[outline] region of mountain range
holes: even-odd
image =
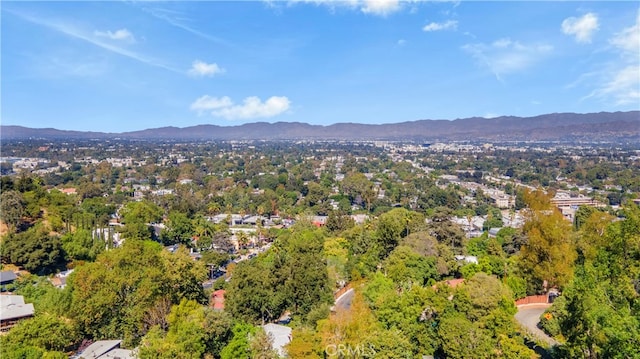
[[[461,140],[478,141],[588,141],[619,142],[640,142],[640,110],[627,112],[607,112],[580,114],[574,113],[557,113],[528,117],[503,116],[489,119],[478,117],[450,120],[421,120],[398,123],[382,124],[341,123],[324,126],[297,122],[251,123],[234,126],[200,125],[181,128],[175,127],[163,127],[130,132],[112,133],[59,130],[52,128],[31,128],[9,125],[0,125],[0,140],[21,139],[117,139],[176,140],[296,140],[304,139],[317,140],[398,140],[431,141]]]

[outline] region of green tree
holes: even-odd
[[[329,212],[325,226],[329,231],[336,232],[340,232],[347,229],[354,227],[354,221],[345,211],[339,210],[337,211],[331,211]]]
[[[516,325],[513,317],[516,311],[512,293],[496,278],[483,273],[478,273],[471,278],[466,280],[455,292],[453,299],[453,308],[449,307],[444,312],[438,326],[438,334],[441,341],[441,346],[447,357],[458,358],[533,357],[534,353],[524,345],[523,339],[517,335]]]
[[[13,230],[15,230],[21,222],[24,213],[25,201],[23,196],[20,192],[12,190],[7,191],[3,191],[0,197],[0,218]]]
[[[69,313],[71,302],[70,293],[66,288],[63,290],[57,288],[45,277],[33,275],[22,275],[15,283],[15,293],[24,297],[26,303],[34,303],[35,313],[42,314],[49,314],[58,317],[67,317]]]
[[[168,216],[167,227],[161,234],[162,241],[166,245],[174,244],[178,243],[187,245],[191,245],[191,239],[194,234],[194,227],[192,222],[183,212],[171,211]]]
[[[444,293],[438,293],[429,287],[423,287],[415,285],[398,293],[395,286],[390,280],[384,284],[377,275],[366,285],[365,295],[371,303],[379,322],[387,329],[398,329],[411,344],[410,351],[411,357],[418,357],[422,355],[432,355],[438,347],[437,327],[438,317],[449,303]]]
[[[482,330],[479,325],[473,323],[461,313],[457,313],[452,315],[447,315],[440,320],[438,332],[440,333],[441,342],[441,346],[447,358],[493,358],[495,354],[490,338],[486,332]]]
[[[44,224],[39,223],[26,231],[15,234],[9,234],[1,243],[0,251],[3,263],[12,263],[22,267],[29,272],[40,274],[48,274],[54,272],[64,266],[64,254],[59,237],[50,234]]]
[[[323,248],[323,256],[326,258],[327,264],[328,275],[330,282],[336,285],[346,282],[348,275],[346,271],[346,267],[349,255],[348,250],[349,244],[346,239],[339,237],[334,237],[332,238],[327,238],[324,243]]]
[[[79,342],[81,338],[73,324],[67,319],[45,313],[20,322],[13,328],[9,332],[7,336],[3,339],[1,346],[13,346],[15,351],[17,348],[36,347],[45,351],[49,351],[66,352],[72,350]]]
[[[78,231],[67,233],[61,237],[62,247],[68,258],[72,260],[88,260],[90,261],[95,260],[96,256],[104,250],[106,246],[106,241],[100,238],[93,238],[92,233],[84,229],[79,229]]]
[[[218,356],[222,347],[227,343],[231,335],[231,319],[223,313],[218,313],[194,301],[183,299],[179,304],[173,306],[168,317],[168,330],[165,334],[159,325],[152,328],[141,341],[140,358],[185,358],[202,357],[206,353]]]
[[[162,218],[162,209],[149,200],[144,200],[137,202],[129,202],[121,209],[120,213],[125,224],[136,223],[144,223],[159,222]]]
[[[461,246],[464,235],[464,233],[459,226],[451,221],[453,213],[448,207],[437,207],[434,211],[429,224],[429,233],[441,243],[448,244],[453,249]]]
[[[396,247],[401,239],[409,234],[411,228],[410,224],[412,220],[417,220],[416,216],[412,215],[409,211],[403,208],[396,208],[381,215],[378,220],[376,231],[376,235],[380,248],[382,248],[382,254],[384,258]]]
[[[410,248],[405,246],[397,246],[391,253],[383,263],[383,269],[396,285],[401,285],[414,283],[420,285],[425,285],[436,280],[438,276],[435,266],[435,257],[425,257],[421,256]]]
[[[266,262],[258,258],[257,260],[251,261],[246,261],[239,263],[233,271],[233,277],[229,284],[225,299],[225,306],[233,316],[251,322],[258,321],[264,323],[279,317],[285,307],[285,300],[282,293],[276,292],[277,278],[274,277],[273,268]]]
[[[347,174],[341,183],[342,193],[349,197],[352,204],[362,205],[363,204],[367,205],[368,210],[371,203],[371,195],[373,192],[373,185],[366,177],[363,173],[357,172],[352,172]],[[366,199],[370,202],[365,202]]]
[[[625,219],[608,224],[603,234],[599,216],[595,213],[581,228],[581,236],[601,238],[591,242],[595,255],[585,255],[582,263],[577,266],[576,274],[550,312],[555,315],[560,333],[566,340],[563,353],[568,358],[627,358],[640,356],[640,305],[638,294],[640,290],[639,280],[640,276],[640,209],[633,207],[624,209]]]
[[[282,236],[277,240],[281,240],[284,250],[279,252],[275,259],[276,270],[278,274],[278,281],[283,284],[277,291],[282,291],[286,300],[287,305],[295,313],[305,315],[316,305],[329,302],[332,298],[327,269],[327,264],[323,255],[324,243],[323,232],[316,230],[304,229],[299,232],[295,229],[287,236]]]
[[[601,276],[593,266],[588,264],[579,269],[575,279],[566,289],[563,293],[563,300],[559,304],[563,306],[559,320],[561,332],[566,339],[566,346],[567,357],[574,358],[628,358],[640,356],[640,324],[637,307],[637,298],[619,298],[620,292],[624,287],[619,283],[613,283],[601,280]]]
[[[423,256],[438,256],[437,240],[433,237],[426,231],[421,231],[419,232],[415,232],[410,234],[406,237],[401,240],[400,245],[403,245],[409,247],[419,254]]]
[[[247,323],[236,323],[232,329],[233,335],[229,342],[222,350],[220,354],[221,359],[250,359],[251,348],[250,347],[250,336],[254,334],[257,328]]]
[[[155,310],[163,297],[175,305],[182,299],[191,299],[203,303],[207,301],[200,283],[206,278],[206,270],[201,263],[193,261],[185,250],[174,253],[164,252],[159,244],[148,241],[126,241],[122,247],[105,252],[98,256],[96,262],[79,266],[69,280],[72,302],[72,315],[85,335],[93,339],[123,338],[126,345],[136,344],[149,328],[144,323],[150,312]]]

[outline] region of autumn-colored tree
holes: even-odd
[[[562,287],[571,279],[575,259],[577,257],[571,225],[556,208],[551,207],[549,196],[541,191],[525,191],[525,199],[528,205],[527,216],[523,231],[527,238],[527,243],[522,246],[520,254],[522,269],[536,289],[541,288],[545,280],[549,287],[557,286]]]
[[[341,355],[366,358],[412,358],[411,345],[406,337],[397,329],[384,329],[377,320],[367,305],[362,295],[357,289],[349,309],[340,308],[327,319],[318,321],[318,332],[325,355]]]
[[[285,349],[289,357],[295,359],[299,358],[310,359],[320,359],[324,357],[322,348],[321,339],[315,331],[315,328],[311,328],[300,326],[293,329],[291,342],[285,347]]]

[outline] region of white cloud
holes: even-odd
[[[206,76],[211,77],[217,74],[224,73],[226,70],[220,67],[215,63],[208,64],[204,62],[199,60],[195,60],[192,64],[191,69],[187,72],[192,76]]]
[[[345,9],[360,11],[366,14],[385,17],[402,9],[405,3],[409,3],[420,2],[420,0],[340,0],[290,0],[286,3],[290,5],[301,4],[312,4],[329,8],[332,12],[339,8],[347,8]],[[272,7],[274,1],[267,0],[267,4]]]
[[[504,75],[522,71],[532,66],[543,58],[554,49],[552,46],[545,44],[523,44],[517,41],[513,41],[507,38],[497,40],[490,44],[479,43],[463,45],[462,49],[470,54],[480,65],[488,68],[496,77],[501,82]]]
[[[228,120],[244,119],[267,118],[276,116],[289,110],[291,102],[286,96],[273,96],[262,102],[259,98],[254,96],[245,98],[242,104],[237,105],[227,96],[219,98],[206,95],[199,98],[191,104],[190,109],[201,114],[209,110],[212,116],[224,118]]]
[[[116,32],[108,31],[97,31],[99,30],[94,31],[94,35],[100,37],[104,37],[108,38],[112,40],[118,40],[122,41],[135,42],[135,38],[131,32],[125,28],[124,28],[114,31]]]
[[[574,35],[578,43],[590,43],[593,35],[599,28],[598,19],[597,15],[593,13],[588,13],[579,18],[573,17],[568,18],[563,21],[561,26],[563,34],[570,35]]]
[[[630,26],[615,34],[609,41],[615,51],[619,54],[618,58],[607,65],[601,67],[606,69],[590,76],[596,78],[595,88],[586,98],[596,97],[609,102],[616,106],[636,105],[640,103],[640,11],[639,11],[634,25]]]
[[[483,118],[488,119],[496,118],[502,116],[502,115],[495,113],[493,113],[489,112],[491,113],[486,113],[483,117]]]
[[[401,5],[399,0],[364,0],[360,10],[364,13],[382,16],[386,16],[401,9]]]
[[[206,95],[204,95],[192,103],[190,107],[191,110],[196,111],[200,114],[206,111],[211,110],[215,110],[226,107],[229,107],[233,105],[232,100],[228,96],[224,96],[220,98],[213,97]]]
[[[408,40],[403,39],[399,39],[397,42],[398,47],[399,46],[403,46],[406,45],[407,41]]]
[[[505,48],[511,45],[512,43],[512,41],[508,38],[502,38],[504,39],[500,39],[493,42],[492,45],[497,48]]]
[[[640,67],[637,65],[630,65],[611,73],[609,79],[590,95],[589,97],[594,96],[614,99],[615,106],[621,106],[640,103]]]
[[[455,30],[457,29],[458,21],[452,20],[448,20],[448,21],[440,23],[433,22],[423,27],[423,31],[428,32],[446,30]]]
[[[640,11],[639,11],[634,25],[624,29],[620,32],[616,34],[611,40],[610,38],[610,43],[619,49],[625,52],[638,56],[640,56]]]

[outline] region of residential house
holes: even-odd
[[[496,237],[498,233],[502,228],[495,227],[497,228],[490,228],[488,232],[489,238],[496,238]]]
[[[53,277],[48,280],[55,286],[55,287],[60,289],[64,289],[66,286],[67,279],[70,274],[73,273],[74,269],[70,269],[59,273],[57,274]]]
[[[317,227],[321,227],[325,225],[326,223],[327,217],[325,216],[314,216],[314,218],[311,223]]]
[[[264,222],[264,218],[256,215],[257,216],[249,216],[245,217],[242,221],[243,224],[254,225],[254,226],[258,224],[259,222],[262,226]]]
[[[11,284],[17,279],[17,275],[12,271],[4,271],[0,272],[0,285],[3,286],[8,285],[6,284]]]
[[[32,317],[36,312],[32,303],[24,303],[24,296],[14,295],[0,295],[0,332],[4,332],[9,330],[19,321]]]
[[[113,358],[111,359],[132,359],[137,358],[136,351],[134,350],[123,349],[120,347],[122,340],[100,340],[93,343],[87,347],[73,358],[96,359],[98,358],[103,359]]]

